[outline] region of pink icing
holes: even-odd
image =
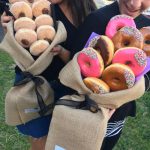
[[[117,51],[116,52],[112,61],[112,63],[119,63],[127,65],[131,68],[135,75],[136,76],[137,76],[143,72],[147,64],[147,58],[145,52],[140,49],[132,47],[133,48],[123,48]]]
[[[116,33],[118,30],[125,26],[130,26],[136,28],[136,25],[132,17],[125,15],[116,15],[118,16],[113,16],[115,17],[111,18],[106,27],[105,35],[112,39],[112,38]]]
[[[100,77],[102,72],[101,73],[101,69],[99,68],[101,68],[99,60],[97,55],[91,48],[89,49],[85,49],[78,54],[77,61],[80,67],[81,73],[84,77]]]

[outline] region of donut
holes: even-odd
[[[12,4],[16,2],[18,2],[23,1],[28,3],[30,1],[26,0],[9,0],[9,3]]]
[[[30,47],[30,49],[29,49],[31,54],[35,56],[37,56],[44,52],[48,47],[49,45],[48,41],[44,40],[37,40],[39,41],[35,41]]]
[[[136,28],[136,25],[132,17],[122,14],[124,15],[117,15],[111,18],[106,27],[105,35],[112,39],[112,38],[116,33],[118,30],[125,26],[130,26]]]
[[[126,47],[128,48],[124,48],[117,50],[119,51],[116,51],[113,58],[112,63],[119,63],[127,65],[131,68],[135,75],[136,76],[137,76],[143,72],[147,64],[147,58],[145,52],[143,50],[133,47]]]
[[[136,47],[140,49],[144,48],[143,47],[143,36],[139,30],[135,28],[131,27],[124,27],[118,31],[114,36],[112,39],[113,42],[115,47],[115,51],[121,48],[128,47]]]
[[[93,48],[98,51],[101,55],[103,59],[104,63],[104,65],[107,65],[111,63],[114,53],[114,45],[111,39],[106,36],[103,35],[98,38],[100,39],[97,39],[97,41]]]
[[[35,22],[31,19],[26,17],[22,17],[20,18],[16,20],[15,19],[14,26],[15,31],[17,31],[22,28],[25,28],[35,30],[36,26]]]
[[[81,51],[79,53],[77,57],[77,61],[79,65],[81,73],[84,77],[100,77],[102,73],[102,72],[104,69],[104,65],[103,60],[101,56],[97,51],[90,47],[86,48],[85,48]]]
[[[32,10],[29,4],[23,1],[19,1],[21,2],[15,2],[15,3],[11,5],[10,10],[10,12],[14,15],[15,19],[19,18],[20,17],[27,17],[32,19],[33,15],[32,14]]]
[[[35,20],[36,26],[38,27],[44,25],[48,25],[53,26],[53,20],[51,16],[46,14],[45,14],[38,16]]]
[[[51,43],[52,42],[54,38],[56,33],[54,28],[52,26],[46,25],[42,25],[44,26],[40,26],[37,30],[37,35],[39,40],[46,40]]]
[[[18,43],[25,48],[29,48],[33,42],[35,42],[37,39],[37,35],[35,31],[30,29],[21,29],[17,31],[15,35],[15,38]]]
[[[109,93],[110,89],[108,85],[103,81],[100,79],[93,77],[87,77],[83,79],[84,84],[92,91],[94,92],[92,93],[98,94],[102,94]]]
[[[150,27],[144,27],[140,29],[140,31],[142,34],[144,39],[143,42],[143,48],[142,51],[143,49],[147,56],[150,56]]]
[[[37,17],[43,14],[50,14],[50,2],[47,0],[37,0],[39,1],[35,1],[32,5],[32,11],[34,16]]]
[[[112,64],[105,68],[105,69],[102,74],[102,80],[107,83],[108,86],[110,87],[111,91],[117,91],[127,89],[133,87],[133,86],[135,82],[135,76],[133,72],[130,67],[127,67],[129,66],[123,64],[115,63],[116,64]]]

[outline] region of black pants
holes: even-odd
[[[117,143],[121,135],[122,131],[121,130],[118,134],[112,137],[106,137],[103,142],[102,145],[101,150],[112,150]]]
[[[112,150],[117,143],[121,135],[123,126],[124,126],[125,121],[126,117],[131,116],[131,117],[135,117],[136,109],[135,101],[131,101],[133,102],[130,102],[126,104],[125,104],[116,110],[112,117],[110,119],[107,126],[107,131],[106,136],[102,144],[101,150]]]

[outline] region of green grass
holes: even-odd
[[[11,127],[6,125],[5,123],[4,106],[4,99],[7,92],[12,85],[13,84],[14,74],[14,64],[12,60],[8,55],[2,52],[0,52],[0,150],[28,150],[29,148],[29,144],[27,138],[19,134],[15,127]],[[145,93],[145,94],[141,99],[137,101],[137,114],[136,118],[128,118],[125,126],[123,130],[123,133],[119,141],[114,150],[149,150],[150,144],[150,97],[149,93]]]

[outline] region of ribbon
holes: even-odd
[[[55,105],[62,105],[72,107],[76,109],[89,110],[93,113],[96,113],[100,110],[97,103],[91,99],[86,95],[85,96],[85,100],[84,101],[80,101],[79,103],[79,101],[75,101],[71,100],[61,99],[58,101],[57,101]]]
[[[27,72],[22,72],[24,78],[20,81],[14,83],[14,86],[19,86],[27,83],[31,81],[33,81],[35,85],[35,92],[37,96],[37,98],[38,104],[40,108],[39,112],[40,116],[44,116],[49,110],[54,108],[54,104],[53,103],[48,105],[48,106],[44,103],[43,99],[38,90],[38,87],[43,84],[44,84],[44,80],[41,78],[37,76],[33,76],[31,73]]]

